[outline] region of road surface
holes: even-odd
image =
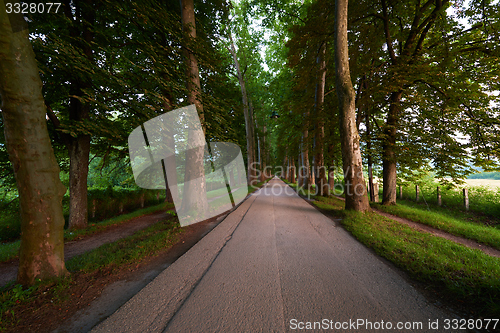
[[[345,332],[443,332],[446,319],[454,318],[447,312],[431,304],[390,266],[357,241],[347,232],[302,199],[279,179],[273,179],[267,186],[254,193],[212,231],[110,317],[94,328],[92,332],[298,332],[306,331]]]

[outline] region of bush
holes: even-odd
[[[0,240],[1,242],[14,240],[19,238],[20,232],[19,198],[10,199],[6,199],[4,196],[0,201],[0,210],[1,214],[0,219]]]
[[[89,221],[99,221],[121,214],[133,211],[145,207],[157,204],[162,201],[164,201],[165,195],[165,191],[157,190],[131,189],[116,187],[113,188],[109,187],[105,190],[99,189],[90,189],[88,195],[88,209]]]
[[[88,189],[88,214],[89,222],[98,222],[121,214],[130,212],[145,207],[149,207],[165,200],[165,191],[157,190],[131,189],[118,187],[109,187],[106,189]],[[0,198],[0,241],[2,242],[15,240],[20,238],[21,228],[19,210],[19,199],[7,200]],[[67,193],[63,198],[63,214],[66,220],[65,229],[68,225],[69,213],[69,194]]]

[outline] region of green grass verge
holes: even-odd
[[[112,243],[107,244],[81,255],[72,258],[66,262],[66,266],[72,274],[87,273],[94,273],[100,271],[109,271],[124,265],[135,263],[146,257],[152,256],[170,247],[177,241],[179,236],[185,229],[180,227],[177,218],[170,217],[166,220],[158,222],[153,225],[130,236]],[[26,289],[19,285],[9,285],[0,289],[0,331],[13,326],[19,320],[16,316],[16,307],[20,305],[33,302],[43,294],[49,293],[50,302],[56,303],[64,300],[68,295],[67,291],[73,283],[73,277],[70,276],[43,282],[39,281],[33,286]]]
[[[177,240],[177,236],[185,230],[180,227],[177,219],[168,221],[158,222],[147,228],[139,231],[132,235],[112,243],[105,244],[93,250],[74,257],[66,261],[66,267],[70,272],[81,271],[88,273],[96,270],[113,266],[119,266],[140,260],[145,257],[150,256],[171,245]]]
[[[65,230],[64,235],[65,241],[69,241],[88,235],[94,234],[104,230],[111,226],[123,223],[135,218],[155,213],[164,210],[172,208],[174,204],[168,203],[161,203],[161,204],[138,210],[134,212],[118,216],[98,223],[90,223],[86,229],[74,230],[71,231]],[[19,253],[20,241],[18,241],[0,244],[0,262],[6,262],[17,258]]]
[[[480,242],[500,250],[500,229],[495,227],[487,226],[481,224],[470,222],[464,217],[453,216],[453,214],[446,214],[445,212],[429,211],[424,208],[416,206],[411,206],[408,203],[386,206],[379,204],[372,204],[374,208],[378,209],[382,211],[436,228],[447,232],[454,235],[463,237]]]
[[[343,210],[344,202],[335,198],[323,198],[317,197],[314,204],[328,214],[340,218],[343,226],[365,245],[375,250],[376,253],[386,258],[405,271],[413,278],[424,283],[435,291],[452,301],[464,304],[477,315],[493,316],[497,319],[500,314],[500,278],[500,259],[489,256],[479,250],[471,249],[448,240],[418,231],[398,222],[388,219],[373,212],[363,214],[355,212]]]

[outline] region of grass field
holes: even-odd
[[[466,182],[468,186],[472,187],[481,186],[486,186],[492,188],[500,188],[500,180],[484,179],[466,179],[465,182]]]

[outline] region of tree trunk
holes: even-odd
[[[267,161],[266,160],[267,155],[266,142],[266,127],[264,123],[263,128],[263,133],[261,157],[261,166],[263,171],[262,173],[263,177],[262,181],[266,180],[268,177],[267,173],[266,172]]]
[[[324,124],[323,117],[324,99],[326,79],[326,62],[325,58],[326,50],[326,42],[322,46],[318,59],[319,65],[319,76],[316,96],[317,112],[319,117],[318,126],[316,134],[316,153],[315,160],[316,172],[318,177],[316,183],[317,189],[317,193],[322,196],[329,196],[328,183],[326,177],[326,172],[325,168],[323,147],[324,145]]]
[[[230,48],[229,50],[233,57],[234,62],[236,69],[238,78],[240,85],[242,96],[243,107],[245,120],[246,135],[247,141],[247,169],[248,185],[254,185],[254,181],[256,180],[256,175],[254,161],[255,163],[255,144],[253,122],[253,108],[249,106],[249,102],[246,87],[245,81],[240,66],[237,56],[235,46],[231,34],[229,34],[230,42]]]
[[[168,183],[166,166],[164,160],[162,160],[162,166],[164,174],[165,187],[165,191],[166,196],[165,198],[165,202],[172,203],[174,202],[174,197],[178,196],[177,192],[173,193]],[[163,95],[169,97],[163,101],[163,104],[165,111],[171,111],[172,107],[170,103],[171,98],[169,93],[164,91]],[[163,137],[163,140],[167,140],[166,145],[168,147],[175,147],[175,141],[173,136],[168,134]],[[172,170],[170,171],[172,175],[176,175],[176,166],[175,157],[170,161],[169,166]],[[169,128],[167,125],[167,129]]]
[[[348,47],[347,33],[348,11],[348,0],[336,0],[335,13],[336,17],[335,28],[335,56],[336,78],[336,87],[340,110],[339,111],[339,118],[344,177],[346,186],[345,191],[345,209],[365,212],[370,209],[366,191],[366,186],[363,175],[363,170],[360,149],[360,140],[356,125],[355,104],[355,93],[352,85],[349,68]]]
[[[384,129],[384,136],[385,138],[383,146],[383,195],[382,204],[387,205],[392,205],[396,204],[397,169],[396,166],[396,155],[395,150],[397,129],[400,103],[402,94],[403,92],[399,91],[391,94],[389,110],[386,123]]]
[[[309,189],[311,185],[311,176],[309,160],[309,148],[308,139],[309,133],[308,128],[309,122],[308,120],[309,116],[309,112],[306,112],[304,116],[305,118],[305,122],[302,139],[302,143],[301,164],[300,169],[301,187],[306,188],[304,189]]]
[[[184,184],[182,196],[181,215],[189,211],[194,211],[201,216],[205,215],[208,209],[208,204],[206,194],[206,185],[204,169],[204,159],[205,147],[201,146],[186,151]],[[187,98],[190,105],[194,104],[196,108],[203,131],[205,133],[204,115],[201,94],[201,87],[197,60],[190,48],[195,45],[196,37],[196,29],[194,8],[194,4],[193,0],[181,0],[181,10],[182,28],[186,38],[183,45],[187,66],[186,70],[188,95]],[[188,140],[198,136],[197,130],[190,128],[188,132]],[[199,195],[191,195],[196,192]]]
[[[371,134],[370,113],[369,108],[366,108],[365,119],[367,142],[367,156],[369,184],[369,193],[370,201],[374,201],[375,194],[374,191],[373,175],[372,166],[372,157],[371,138]]]
[[[67,145],[70,162],[69,177],[70,206],[69,213],[69,229],[78,229],[85,228],[88,222],[87,185],[90,146],[91,136],[78,133],[76,137],[71,136],[67,136]],[[70,97],[69,114],[69,118],[71,122],[81,122],[89,119],[90,113],[90,107],[89,103],[83,104],[79,98],[84,96],[84,90],[91,88],[92,84],[89,78],[84,78],[76,75],[71,78],[70,96],[77,96],[75,97]],[[81,49],[88,60],[93,61],[93,54],[91,46],[94,36],[91,28],[95,22],[95,17],[92,7],[92,1],[86,0],[86,10],[78,9],[79,19],[83,20],[86,24],[83,25],[82,31],[78,31],[76,27],[72,27],[70,33],[73,38],[83,38]],[[65,14],[67,18],[75,24],[69,2],[65,3]]]
[[[90,136],[86,135],[80,135],[76,138],[70,137],[68,145],[69,157],[70,161],[69,176],[70,204],[69,207],[69,229],[77,229],[86,228],[88,221],[88,216],[87,183],[90,147]]]
[[[14,171],[20,200],[21,238],[19,266],[17,280],[19,284],[32,285],[36,279],[47,279],[67,274],[64,262],[64,246],[63,237],[64,219],[62,209],[62,198],[66,190],[59,178],[59,167],[54,155],[47,129],[45,114],[46,110],[42,94],[42,86],[34,53],[28,38],[28,29],[23,29],[24,19],[21,14],[17,16],[12,13],[10,19],[4,10],[0,10],[0,91],[6,146]],[[5,8],[4,1],[0,0],[0,8]]]
[[[184,45],[184,54],[187,66],[186,71],[187,80],[188,100],[188,104],[195,104],[204,133],[206,130],[204,120],[204,112],[201,94],[201,86],[198,65],[197,59],[195,55],[190,49],[196,44],[196,26],[194,8],[194,0],[181,0],[181,10],[182,28],[187,38]]]

